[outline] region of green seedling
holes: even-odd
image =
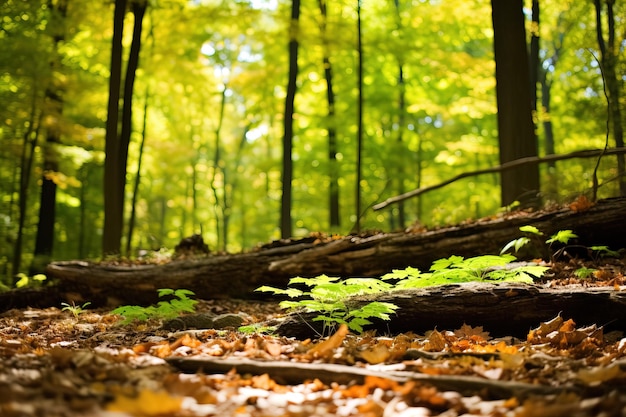
[[[397,280],[394,289],[418,288],[430,286],[480,281],[495,282],[510,282],[533,283],[535,277],[541,277],[548,268],[540,265],[516,264],[510,263],[516,259],[513,255],[485,255],[465,259],[459,256],[453,256],[435,261],[428,272],[423,272],[415,268],[408,268],[400,270],[396,270],[381,277],[384,280]]]
[[[18,279],[15,284],[15,288],[34,287],[38,287],[42,286],[47,279],[46,275],[42,274],[37,274],[30,277],[24,273],[20,273],[15,276],[20,279]]]
[[[517,258],[511,255],[486,255],[467,259],[457,256],[434,261],[429,272],[425,273],[416,268],[410,267],[400,270],[394,270],[378,279],[374,278],[352,278],[343,280],[338,277],[331,277],[324,275],[312,278],[295,277],[289,281],[289,288],[281,289],[267,286],[259,287],[257,291],[271,292],[276,295],[283,295],[295,300],[285,300],[280,303],[281,307],[292,312],[306,311],[319,314],[311,320],[324,322],[324,329],[334,330],[339,324],[346,324],[352,330],[359,333],[374,319],[390,320],[390,316],[399,308],[393,303],[373,302],[358,308],[352,307],[359,304],[352,301],[355,296],[381,293],[410,288],[475,281],[496,282],[516,282],[533,283],[533,277],[540,277],[549,268],[537,265],[516,265],[510,263]],[[309,288],[309,290],[300,289],[296,286]]]
[[[90,302],[87,302],[81,305],[76,305],[73,301],[71,305],[67,303],[64,302],[60,304],[63,306],[62,311],[68,311],[77,319],[80,314],[84,313],[85,308],[91,304]]]
[[[240,326],[238,329],[239,332],[246,334],[265,334],[270,335],[274,333],[276,329],[274,326],[268,326],[258,323],[248,325]]]
[[[527,235],[511,241],[504,246],[501,252],[503,254],[512,249],[517,253],[521,248],[532,242],[536,243],[538,247],[542,249],[544,259],[549,259],[553,262],[557,258],[563,254],[569,249],[576,248],[586,249],[592,259],[597,260],[604,257],[620,257],[620,253],[612,250],[607,246],[601,245],[588,247],[580,245],[571,245],[570,241],[578,237],[572,230],[562,230],[557,232],[544,241],[543,239],[545,235],[535,227],[526,225],[519,228],[519,230]],[[559,249],[554,250],[555,243],[562,245]]]
[[[590,278],[597,269],[591,268],[582,267],[574,271],[574,275],[579,278],[582,279],[586,279]]]
[[[195,305],[199,302],[189,297],[191,295],[195,295],[193,291],[182,289],[175,290],[171,289],[159,289],[158,294],[159,298],[167,296],[174,297],[168,301],[160,301],[155,305],[145,307],[133,305],[134,306],[122,306],[111,311],[111,314],[119,315],[123,317],[121,324],[129,324],[136,321],[145,321],[152,319],[166,320],[175,318],[186,312],[192,313],[195,312]]]
[[[296,301],[286,300],[281,302],[280,306],[289,311],[302,311],[318,313],[312,320],[323,322],[325,332],[334,330],[339,324],[345,324],[353,331],[361,334],[364,326],[372,323],[371,319],[376,318],[389,321],[391,315],[398,307],[392,303],[373,302],[358,308],[352,308],[347,301],[351,297],[361,295],[378,293],[390,290],[391,285],[380,280],[371,278],[354,278],[342,280],[338,277],[330,277],[324,274],[314,278],[304,278],[300,277],[292,278],[289,282],[289,286],[298,285],[308,287],[309,291],[296,288],[281,289],[267,286],[260,287],[256,291],[271,292],[277,295],[285,295],[290,298],[302,298]]]
[[[506,244],[501,251],[501,255],[512,249],[517,253],[521,248],[534,241],[540,249],[544,258],[553,261],[565,251],[569,242],[573,239],[579,237],[571,230],[561,230],[552,235],[544,241],[544,233],[535,227],[527,225],[519,228],[519,230],[527,235],[511,241]],[[555,251],[553,245],[559,243],[563,245],[562,247]]]

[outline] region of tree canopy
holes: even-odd
[[[284,0],[128,0],[122,37],[122,87],[133,38],[134,7],[145,6],[138,68],[135,73],[127,168],[125,174],[123,242],[129,256],[174,245],[183,237],[201,233],[213,250],[240,251],[280,237],[284,124],[290,40],[298,43],[296,90],[293,109],[291,203],[292,233],[298,237],[316,231],[346,234],[358,223],[361,229],[401,230],[413,224],[436,225],[494,214],[501,208],[500,177],[496,174],[467,178],[378,212],[370,207],[407,190],[437,184],[463,172],[488,168],[500,164],[493,30],[490,0],[446,1],[301,0],[298,26],[292,24],[292,2]],[[0,270],[6,279],[32,262],[39,225],[42,184],[50,180],[56,187],[52,258],[61,259],[101,256],[104,213],[105,140],[115,4],[82,0],[6,0],[0,6],[0,196]],[[533,33],[539,36],[537,96],[539,105],[533,116],[539,156],[605,147],[609,116],[621,127],[625,112],[608,111],[601,68],[614,63],[614,78],[623,84],[626,9],[620,2],[596,9],[593,2],[542,0],[540,24],[531,20],[531,3],[524,4],[527,46]],[[596,159],[574,159],[538,167],[543,202],[561,202],[591,190]],[[616,156],[608,156],[600,160],[598,198],[620,194]],[[362,107],[359,111],[358,64],[362,58]],[[611,93],[612,105],[624,103],[624,94]],[[598,20],[608,46],[598,46]],[[362,148],[356,146],[362,109]],[[362,205],[359,213],[355,204],[356,180]],[[329,94],[328,68],[332,69],[332,101]],[[54,96],[62,90],[62,112]],[[363,49],[358,53],[358,25]],[[49,141],[51,131],[59,137]]]

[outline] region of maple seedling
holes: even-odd
[[[453,256],[435,261],[429,271],[425,273],[416,268],[410,267],[383,275],[380,279],[374,278],[354,278],[344,279],[322,275],[312,278],[295,277],[289,281],[289,288],[283,289],[266,286],[259,287],[256,291],[270,292],[276,295],[283,295],[295,300],[286,300],[279,303],[281,307],[292,312],[303,311],[320,313],[311,320],[324,322],[324,329],[334,330],[338,325],[346,324],[350,330],[361,333],[366,325],[372,324],[371,319],[390,320],[390,316],[399,308],[396,304],[382,302],[371,302],[359,308],[352,308],[351,298],[355,296],[380,293],[403,289],[475,281],[489,281],[533,283],[535,277],[540,277],[549,268],[538,265],[521,265],[513,267],[506,267],[510,262],[516,259],[513,255],[486,255],[466,259],[459,256]],[[303,290],[295,286],[307,286],[310,290]]]
[[[256,291],[272,292],[277,295],[285,295],[291,298],[301,298],[296,301],[288,300],[282,301],[279,305],[283,308],[293,312],[302,311],[320,313],[311,320],[323,322],[324,330],[333,331],[339,325],[346,324],[350,330],[361,333],[366,325],[372,324],[371,319],[377,318],[384,320],[390,320],[390,315],[398,308],[395,304],[380,302],[372,302],[359,308],[352,308],[346,301],[351,297],[360,295],[380,293],[392,289],[391,285],[375,278],[353,278],[342,280],[338,277],[330,277],[325,274],[312,278],[294,277],[289,282],[289,286],[300,285],[310,288],[309,292],[296,288],[281,289],[267,286],[259,287]]]
[[[561,230],[555,233],[544,241],[543,239],[545,235],[540,230],[533,226],[527,225],[519,228],[519,230],[527,235],[513,240],[507,243],[501,251],[501,255],[512,249],[517,253],[521,248],[534,241],[542,250],[544,259],[549,259],[553,262],[557,258],[565,253],[568,249],[575,248],[581,248],[586,249],[590,257],[596,259],[604,257],[620,257],[619,252],[614,251],[606,246],[592,246],[588,247],[580,245],[571,245],[570,241],[578,237],[572,230]],[[560,248],[556,250],[553,247],[557,244],[561,244]]]

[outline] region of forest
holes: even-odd
[[[305,1],[254,0],[4,0],[0,6],[0,266],[1,282],[10,286],[17,273],[39,273],[50,260],[99,259],[106,254],[132,257],[174,246],[184,237],[200,233],[213,252],[242,252],[272,240],[318,232],[342,235],[367,230],[397,231],[416,226],[434,227],[492,215],[518,204],[559,204],[583,195],[596,199],[626,194],[623,154],[556,160],[527,165],[510,174],[489,169],[517,159],[623,147],[626,11],[623,2],[541,0],[528,3],[512,2],[510,6],[484,0]],[[481,169],[489,171],[374,210],[389,198]]]

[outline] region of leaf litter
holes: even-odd
[[[0,416],[22,416],[276,416],[565,416],[626,415],[626,338],[619,332],[604,333],[602,326],[581,326],[560,315],[529,330],[525,341],[511,337],[493,339],[484,328],[465,325],[457,329],[433,329],[425,334],[379,335],[369,331],[357,336],[342,326],[325,339],[303,340],[258,333],[242,333],[235,329],[166,331],[156,323],[120,326],[120,318],[102,310],[89,310],[77,317],[56,308],[6,311],[0,319]],[[273,303],[225,301],[203,301],[201,309],[241,313],[245,324],[261,323],[281,314]]]

